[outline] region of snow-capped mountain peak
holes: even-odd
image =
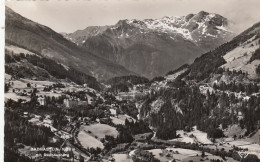
[[[200,42],[201,37],[209,37],[216,38],[224,35],[228,36],[234,34],[229,28],[229,21],[225,18],[217,14],[216,14],[202,11],[196,14],[189,14],[186,16],[165,16],[161,18],[155,19],[149,19],[139,20],[135,19],[127,20],[120,20],[112,29],[120,28],[120,29],[124,28],[126,33],[126,28],[131,28],[135,27],[142,31],[147,31],[151,30],[157,32],[172,34],[178,35],[188,40],[191,40],[195,42]]]
[[[88,38],[104,32],[108,29],[112,31],[121,31],[117,38],[127,38],[133,36],[137,34],[144,34],[150,32],[164,33],[169,34],[170,38],[174,39],[179,36],[187,40],[189,40],[199,45],[203,44],[205,39],[216,39],[220,38],[222,39],[234,37],[234,33],[230,30],[229,26],[230,22],[222,16],[214,13],[209,13],[201,10],[198,14],[189,14],[185,16],[165,16],[161,18],[155,19],[146,19],[142,20],[134,19],[129,19],[121,20],[116,24],[111,26],[99,27],[98,26],[88,27],[83,30],[79,30],[74,33],[68,34],[63,34],[64,37],[69,40],[80,46],[82,46]]]

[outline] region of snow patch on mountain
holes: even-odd
[[[173,17],[164,17],[160,19],[156,19],[152,20],[153,19],[147,19],[142,21],[136,20],[127,20],[128,24],[134,24],[134,25],[143,29],[147,29],[154,30],[167,33],[168,32],[176,33],[181,35],[182,37],[187,39],[192,40],[192,38],[191,34],[188,29],[177,27],[174,25],[183,22],[185,22],[184,17],[185,16],[179,17],[175,16]],[[136,23],[137,22],[139,23]]]
[[[232,32],[232,31],[222,25],[223,26],[217,26],[217,29],[228,32]]]

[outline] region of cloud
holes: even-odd
[[[186,15],[190,13],[197,13],[202,10],[213,13],[217,13],[233,21],[235,24],[233,29],[238,32],[240,32],[251,26],[260,20],[260,0],[123,0],[71,0],[67,1],[61,0],[53,0],[51,1],[7,1],[6,4],[15,11],[28,18],[52,28],[58,32],[72,32],[79,29],[83,29],[88,26],[99,25],[110,25],[114,24],[121,19],[132,19],[159,18],[165,16],[177,16]]]

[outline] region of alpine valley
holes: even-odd
[[[220,15],[202,11],[196,14],[189,14],[185,16],[167,16],[159,19],[131,20],[120,20],[115,25],[101,26],[91,26],[73,33],[58,33],[48,27],[32,21],[16,13],[6,6],[5,47],[5,101],[4,154],[5,162],[28,162],[85,161],[148,162],[169,161],[196,162],[200,161],[211,162],[239,162],[259,162],[260,154],[260,22],[254,24],[239,35],[232,31],[233,22]]]

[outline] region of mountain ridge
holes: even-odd
[[[10,8],[6,7],[6,41],[10,43],[18,45],[21,47],[25,47],[31,51],[35,51],[43,56],[51,58],[66,65],[67,66],[71,66],[80,71],[84,73],[95,77],[100,80],[107,79],[112,77],[119,76],[127,74],[134,74],[134,73],[117,64],[112,63],[112,62],[99,57],[93,54],[87,50],[80,48],[66,39],[61,35],[57,33],[51,29],[43,25],[34,22],[16,13]]]
[[[88,38],[84,40],[78,39],[81,41],[75,43],[97,55],[108,60],[115,62],[140,75],[150,78],[164,74],[170,70],[187,63],[191,63],[195,58],[208,51],[213,49],[219,45],[226,42],[231,39],[235,34],[228,29],[229,20],[217,14],[211,14],[203,11],[196,14],[190,14],[186,16],[174,16],[170,17],[168,16],[158,19],[150,19],[138,20],[134,19],[130,20],[119,20],[115,25],[107,26],[105,30],[99,32],[98,34],[90,36],[83,35],[77,38]],[[99,31],[97,27],[93,27],[94,29]]]

